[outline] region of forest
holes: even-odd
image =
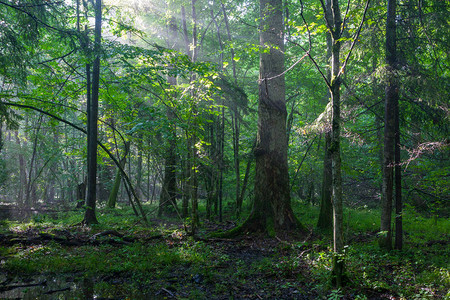
[[[450,1],[440,0],[233,0],[0,0],[0,299],[334,299],[450,299],[450,167],[449,144],[450,54]]]

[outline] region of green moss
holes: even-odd
[[[276,233],[274,221],[272,217],[267,217],[266,220],[266,225],[265,223],[267,233],[269,237],[275,237],[276,235]]]

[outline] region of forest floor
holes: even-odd
[[[24,223],[7,221],[0,222],[0,299],[450,299],[449,244],[449,221],[445,219],[427,219],[414,214],[405,223],[405,250],[386,253],[377,247],[376,212],[349,212],[352,222],[347,223],[347,237],[348,245],[345,259],[349,281],[343,289],[334,289],[330,281],[331,251],[330,236],[311,230],[306,236],[294,235],[281,235],[271,238],[259,235],[246,235],[231,239],[208,238],[208,233],[231,228],[237,224],[230,221],[219,223],[205,221],[196,237],[186,234],[183,225],[175,219],[151,220],[151,226],[143,226],[129,209],[99,211],[100,225],[90,227],[75,225],[80,218],[81,212],[70,212],[55,218],[44,215],[36,215],[32,221]],[[315,208],[304,205],[302,218],[306,224],[315,213]]]

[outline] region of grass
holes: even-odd
[[[0,233],[18,233],[27,234],[43,232],[58,235],[62,232],[88,237],[105,230],[114,229],[126,235],[144,238],[162,233],[163,239],[143,240],[123,245],[87,245],[76,247],[66,247],[54,242],[50,242],[33,245],[18,244],[0,247],[1,264],[0,273],[19,281],[36,275],[73,277],[81,283],[88,277],[95,292],[103,297],[146,297],[158,295],[169,297],[171,293],[181,299],[220,298],[239,297],[285,298],[289,295],[302,295],[311,299],[341,299],[345,296],[350,299],[367,299],[390,295],[399,299],[419,299],[450,298],[450,281],[449,264],[450,250],[448,246],[450,221],[446,219],[426,218],[406,208],[404,215],[405,245],[403,251],[384,252],[378,248],[376,239],[379,226],[379,211],[363,209],[345,209],[346,239],[350,241],[345,254],[346,270],[351,282],[342,290],[334,289],[329,280],[332,250],[331,236],[321,233],[316,234],[309,241],[297,240],[281,241],[259,237],[250,237],[232,242],[223,241],[209,242],[194,239],[186,235],[176,219],[153,220],[151,225],[147,227],[127,207],[114,210],[101,209],[98,214],[100,225],[89,227],[73,226],[81,221],[80,212],[70,212],[53,218],[49,216],[38,216],[26,223],[3,221],[0,225]],[[293,207],[303,224],[311,228],[315,226],[319,207],[295,201]],[[100,237],[106,240],[116,237]]]

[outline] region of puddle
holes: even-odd
[[[69,277],[65,278],[51,278],[49,277],[45,278],[41,276],[37,276],[32,280],[4,280],[0,286],[0,299],[44,299],[42,300],[50,299],[71,299],[76,298],[93,299],[93,292],[89,298],[83,297],[85,288],[84,284],[79,284]]]
[[[144,294],[131,295],[124,295],[119,291],[124,291],[128,288],[122,284],[116,285],[102,281],[98,281],[90,278],[76,279],[72,276],[60,277],[50,277],[38,276],[30,280],[12,280],[4,279],[5,277],[1,275],[0,287],[0,299],[22,299],[26,300],[37,299],[47,300],[60,299],[122,299],[131,297],[134,299],[149,299]]]

